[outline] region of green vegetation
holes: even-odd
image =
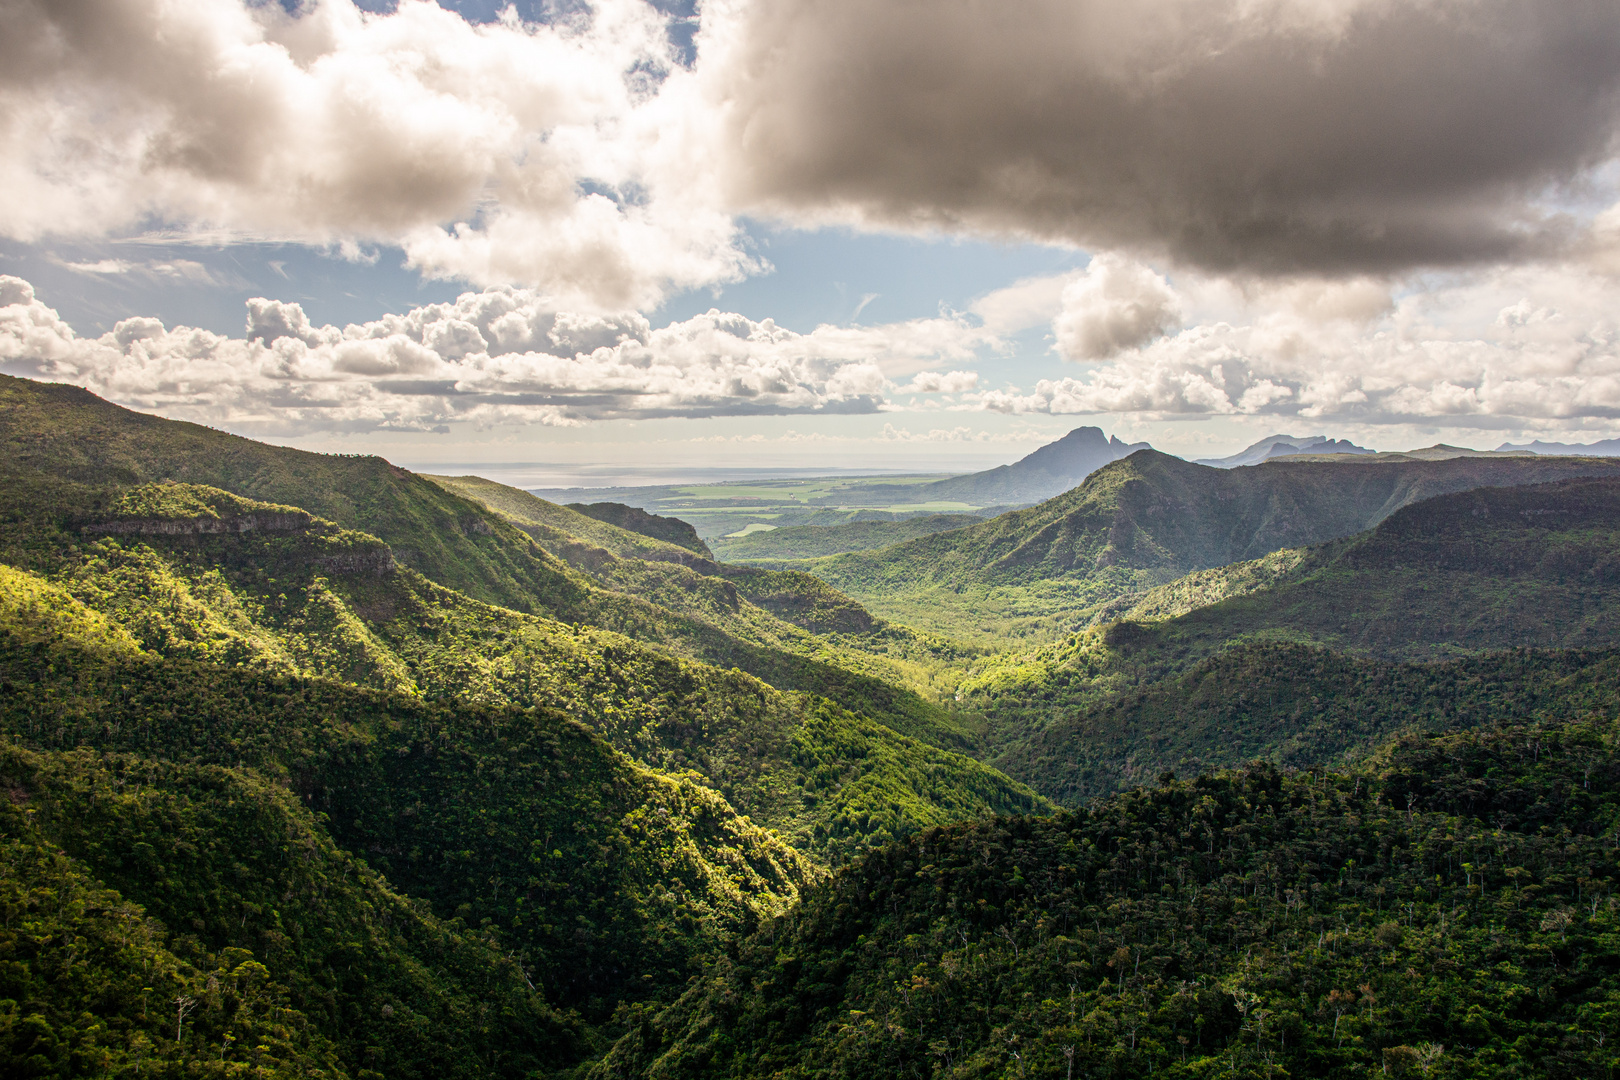
[[[215,487],[251,500],[292,506],[387,542],[398,562],[473,598],[519,610],[556,614],[577,599],[578,588],[552,559],[539,558],[519,532],[490,517],[484,508],[376,457],[321,455],[263,444],[196,425],[127,411],[76,387],[0,376],[0,482],[4,482],[9,526],[37,512],[104,506],[104,492],[164,480]],[[51,488],[29,489],[47,479],[56,483]]]
[[[1265,767],[1162,783],[1047,819],[1008,819],[931,831],[863,858],[743,944],[668,1010],[628,1033],[591,1077],[1169,1077],[1611,1077],[1620,1062],[1620,872],[1613,836],[1620,805],[1619,727],[1608,721],[1404,740],[1362,771],[1281,773]]]
[[[1601,459],[1507,457],[1368,463],[1365,458],[1341,456],[1310,464],[1286,459],[1231,471],[1195,465],[1146,449],[1098,470],[1080,487],[1048,502],[961,530],[921,537],[882,550],[844,554],[806,564],[806,568],[882,616],[955,638],[1005,646],[1023,639],[1050,640],[1104,618],[1120,602],[1194,571],[1262,557],[1271,552],[1348,536],[1374,526],[1400,507],[1447,492],[1490,486],[1540,483],[1568,477],[1620,475],[1620,463]]]
[[[109,903],[145,908],[137,953],[97,961],[104,988],[70,1006],[45,990],[79,954],[24,949],[10,968],[12,1055],[41,1076],[117,1062],[184,1075],[288,1068],[298,1075],[521,1075],[570,1066],[616,1028],[620,1006],[670,997],[733,937],[783,909],[824,864],[933,824],[1047,805],[1032,793],[972,760],[911,739],[821,699],[783,693],[747,675],[684,661],[615,633],[478,602],[402,566],[388,543],[295,508],[182,482],[100,487],[26,468],[3,471],[8,508],[0,534],[0,732],[19,741],[3,770],[25,825],[6,834],[19,882],[49,869],[63,934],[91,940]],[[794,575],[740,571],[761,603],[797,604]],[[157,990],[185,1003],[166,1042],[148,999]],[[538,548],[531,551],[565,598],[582,579]],[[35,929],[39,889],[29,884],[13,907]],[[611,750],[603,736],[668,772],[654,771]],[[78,892],[104,898],[88,908],[67,904]],[[758,821],[739,816],[723,792],[732,793]]]
[[[690,524],[679,519],[650,514],[638,508],[612,502],[602,502],[593,504],[571,503],[569,508],[591,518],[609,523],[625,530],[668,542],[688,549],[705,557],[713,557],[711,552]]]
[[[686,523],[616,503],[564,506],[476,477],[418,477],[376,459],[308,455],[123,411],[71,388],[0,383],[0,810],[0,1069],[17,1076],[674,1078],[837,1077],[1612,1076],[1620,1026],[1620,462],[1538,458],[1285,461],[1223,472],[1141,451],[1050,503],[996,519],[849,520],[937,489],[913,477],[689,491],[741,525],[769,488],[785,527],[714,543],[772,566],[724,564]],[[977,640],[968,647],[873,616],[873,610]],[[829,528],[792,528],[787,510],[845,522]]]
[[[551,1010],[488,933],[441,921],[394,891],[363,863],[336,847],[310,811],[288,792],[246,771],[83,752],[41,754],[0,746],[0,776],[11,797],[0,806],[0,902],[5,914],[6,963],[1,968],[0,1054],[8,1075],[103,1075],[123,1072],[181,1076],[277,1075],[523,1076],[579,1053],[579,1024]]]
[[[920,695],[965,651],[952,643],[874,620],[864,608],[818,579],[798,571],[775,571],[717,563],[683,548],[619,528],[518,490],[485,480],[441,477],[437,482],[475,499],[525,532],[538,549],[555,556],[609,594],[568,610],[569,621],[609,627],[681,655],[745,670],[781,689],[814,691],[909,735],[946,747],[961,749],[971,744],[968,733],[943,710]],[[634,618],[626,618],[626,596],[644,602]]]
[[[1197,574],[1146,594],[1123,620],[1023,656],[1001,656],[963,681],[959,692],[988,718],[987,759],[1051,797],[1070,802],[1149,780],[1166,767],[1186,771],[1262,758],[1293,765],[1342,760],[1403,729],[1455,727],[1494,719],[1566,719],[1581,709],[1611,708],[1608,650],[1619,644],[1620,480],[1579,478],[1540,486],[1474,489],[1410,505],[1358,537]],[[1178,613],[1174,618],[1142,623],[1134,619]]]
[[[1465,729],[1499,721],[1562,721],[1591,713],[1620,714],[1620,653],[1573,650],[1517,650],[1437,663],[1396,663],[1353,657],[1306,645],[1261,643],[1236,646],[1169,677],[1131,681],[1117,671],[1097,672],[1098,681],[1086,687],[1084,672],[1071,667],[1052,674],[1043,685],[988,691],[983,704],[995,721],[988,761],[1068,806],[1148,782],[1167,770],[1182,776],[1259,759],[1294,768],[1355,761],[1397,733]]]
[[[618,515],[587,514],[583,505],[560,506],[519,489],[474,476],[451,477],[427,475],[428,479],[445,490],[480,503],[531,535],[561,543],[569,542],[599,547],[618,557],[695,566],[713,562],[713,555],[691,529],[674,528],[686,523],[641,513],[640,517],[655,522],[673,522],[672,527],[665,528],[639,521],[648,531],[633,529],[611,518]]]
[[[272,447],[205,428],[123,410],[77,388],[0,376],[0,445],[10,452],[0,463],[0,560],[52,572],[57,549],[71,546],[76,530],[112,525],[110,536],[210,536],[214,527],[141,525],[148,510],[118,502],[136,487],[149,499],[182,498],[141,482],[185,479],[200,507],[215,495],[198,494],[206,484],[252,502],[269,501],[272,517],[292,503],[367,538],[341,559],[389,559],[463,595],[509,609],[614,631],[680,657],[749,672],[781,689],[816,693],[914,736],[956,749],[968,745],[967,733],[921,694],[960,651],[955,645],[875,622],[860,606],[809,575],[781,575],[739,568],[725,580],[712,577],[713,565],[689,550],[627,531],[489,482],[463,485],[476,499],[373,458],[338,457]],[[176,634],[218,622],[210,588],[186,599]],[[484,503],[483,498],[522,497],[526,533]],[[296,530],[268,521],[261,533],[291,537]],[[178,521],[191,511],[178,505],[161,511]],[[370,663],[370,650],[334,662]]]
[[[894,522],[863,521],[831,526],[806,526],[779,528],[764,532],[756,531],[740,537],[717,539],[713,546],[719,557],[733,562],[768,563],[775,565],[790,561],[817,558],[846,552],[870,550],[890,546],[908,539],[961,528],[982,522],[982,518],[971,515],[918,515]]]
[[[615,997],[679,986],[707,939],[730,933],[790,898],[815,869],[785,842],[737,816],[723,798],[688,777],[673,778],[647,770],[615,753],[583,725],[553,710],[519,710],[369,691],[336,683],[184,661],[90,653],[61,646],[50,623],[23,623],[0,634],[0,675],[6,686],[3,732],[44,750],[83,746],[160,761],[214,762],[288,785],[321,813],[332,836],[447,918],[459,915],[475,927],[494,925],[528,949],[536,978],[572,1004],[587,1004],[610,987]],[[681,899],[681,925],[646,924],[643,908],[665,894]],[[625,969],[626,956],[640,957],[634,973]]]
[[[555,709],[584,720],[622,750],[655,769],[696,772],[764,826],[782,829],[800,849],[824,859],[936,821],[945,808],[970,814],[1034,808],[1040,802],[1029,791],[960,754],[939,750],[830,703],[778,691],[745,674],[682,661],[609,631],[558,623],[467,599],[391,563],[386,545],[314,518],[302,529],[199,532],[147,528],[148,517],[133,520],[144,532],[118,532],[131,519],[99,517],[35,557],[41,576],[7,570],[0,583],[17,594],[0,607],[28,615],[41,607],[72,623],[79,637],[93,637],[104,624],[145,653],[178,660],[345,681],[384,690],[488,704]],[[201,489],[162,498],[212,500],[240,516],[268,511],[222,492]],[[890,793],[906,790],[913,771],[925,767],[933,779],[897,804]]]

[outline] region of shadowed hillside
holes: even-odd
[[[871,855],[808,893],[801,905],[742,944],[667,1010],[626,1035],[591,1078],[750,1078],[880,1080],[900,1076],[1093,1078],[1348,1077],[1607,1077],[1617,1067],[1611,1006],[1620,978],[1615,895],[1620,877],[1611,831],[1620,811],[1620,770],[1612,721],[1402,740],[1363,770],[1284,773],[1263,767],[1184,780],[1171,779],[1047,819],[1006,819],[929,832]]]

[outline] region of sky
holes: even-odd
[[[127,406],[312,450],[379,453],[408,466],[670,468],[970,470],[1012,460],[1082,424],[1190,457],[1225,455],[1269,433],[1324,434],[1380,449],[1620,436],[1620,8],[1607,0],[1038,0],[569,0],[559,3],[428,0],[0,0],[0,372],[79,384]]]

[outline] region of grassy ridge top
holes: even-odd
[[[478,599],[525,611],[548,610],[564,585],[554,564],[531,558],[516,531],[505,532],[478,506],[378,457],[324,455],[264,444],[197,425],[129,411],[76,387],[0,376],[0,444],[11,469],[33,472],[93,488],[124,487],[164,480],[204,485],[262,502],[294,506],[348,527],[369,533],[391,544],[396,558],[436,581]]]

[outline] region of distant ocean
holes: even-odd
[[[474,475],[522,489],[597,489],[619,487],[643,487],[837,476],[841,477],[917,475],[919,470],[868,468],[842,468],[829,466],[801,467],[714,468],[691,466],[651,466],[521,463],[441,463],[400,461],[401,466],[416,472],[451,476]]]

